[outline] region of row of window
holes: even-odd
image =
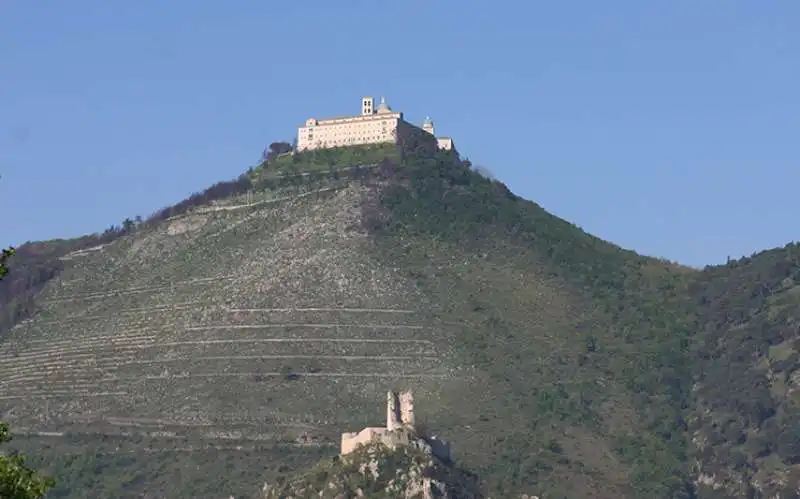
[[[366,122],[355,122],[345,123],[333,125],[327,124],[323,125],[326,129],[359,128],[375,127],[376,121],[370,120]],[[309,121],[307,125],[310,129],[315,125],[319,125],[319,123]],[[389,122],[385,121],[379,122],[384,126]]]
[[[345,139],[333,140],[326,141],[320,140],[314,141],[309,139],[308,143],[314,144],[317,147],[335,146],[340,145],[363,143],[370,143],[382,141],[386,141],[390,137],[384,137],[375,136],[371,137],[362,138],[358,139],[354,137],[350,137]]]
[[[317,134],[325,137],[338,138],[356,137],[370,139],[374,139],[379,138],[375,135],[376,131],[360,131],[355,133],[344,131],[336,131],[332,133],[329,131],[324,131]],[[312,130],[307,130],[307,136],[311,141],[315,135]],[[385,125],[381,130],[381,135],[388,135],[388,129]]]
[[[371,130],[350,130],[338,131],[328,130],[316,131],[317,135],[338,136],[350,136],[365,135],[379,133],[378,130],[373,129]],[[383,127],[380,129],[380,133],[388,133],[388,127]],[[314,130],[308,130],[306,135],[314,135]]]

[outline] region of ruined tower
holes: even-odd
[[[387,394],[387,418],[386,427],[388,431],[395,430],[401,426],[401,420],[400,405],[398,397],[396,393],[389,391]]]
[[[367,427],[357,433],[349,432],[341,434],[341,455],[346,455],[352,452],[360,446],[374,442],[379,442],[392,449],[404,445],[409,445],[416,440],[420,439],[415,430],[415,421],[413,401],[413,396],[410,389],[399,393],[391,391],[387,392],[387,416],[386,427]],[[432,453],[441,459],[446,460],[450,459],[450,444],[435,436],[425,438],[431,449]]]
[[[411,391],[406,391],[399,394],[400,421],[403,425],[412,429],[415,427],[414,409],[413,400],[413,395]]]
[[[389,391],[387,394],[387,430],[390,431],[403,427],[413,429],[415,424],[413,402],[413,395],[411,391],[406,391],[399,393]]]

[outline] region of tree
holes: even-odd
[[[274,142],[269,145],[268,149],[264,151],[263,159],[268,162],[274,159],[283,154],[291,152],[294,148],[292,143],[286,142]]]
[[[130,218],[126,218],[122,223],[122,228],[124,232],[129,232],[133,230],[136,225],[134,221]]]
[[[2,254],[0,254],[0,279],[2,279],[8,272],[7,264],[7,260],[15,253],[15,249],[12,247],[2,250]]]
[[[7,499],[39,499],[43,497],[48,489],[54,485],[52,478],[41,476],[25,465],[24,456],[13,451],[8,453],[0,453],[0,498]],[[8,273],[7,261],[15,253],[14,248],[2,249],[0,256],[0,280]],[[8,424],[0,422],[0,445],[10,441],[11,437]]]

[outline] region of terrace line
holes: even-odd
[[[60,345],[55,348],[30,350],[23,352],[0,355],[0,358],[34,358],[40,356],[58,355],[71,352],[75,354],[84,350],[105,347],[112,347],[122,349],[135,349],[168,346],[202,344],[247,343],[289,343],[296,342],[300,343],[317,342],[321,343],[330,342],[361,342],[372,343],[377,342],[400,343],[416,343],[433,344],[431,340],[387,338],[385,339],[375,338],[251,338],[195,340],[172,342],[158,342],[156,336],[148,335],[120,337],[113,339],[109,337],[95,340],[96,337],[88,336],[74,338],[71,342]],[[63,346],[68,348],[59,348]]]
[[[107,377],[91,381],[95,384],[114,382],[170,381],[197,378],[247,378],[259,376],[264,377],[284,377],[293,373],[281,372],[262,372],[240,372],[206,373],[163,375],[133,376],[123,377]],[[449,374],[414,373],[397,373],[375,372],[356,373],[342,372],[295,372],[297,376],[305,378],[370,378],[393,379],[457,379],[460,377]],[[127,395],[129,392],[104,392],[100,395],[88,393],[68,391],[54,391],[52,396],[106,396]],[[24,399],[27,395],[20,395],[0,396],[0,400],[13,399]],[[29,396],[36,397],[51,396],[51,392],[40,392]],[[23,382],[28,382],[28,378],[16,380],[16,383]],[[85,380],[71,380],[76,383],[83,383]]]
[[[0,386],[10,385],[22,379],[31,380],[36,380],[52,374],[57,370],[59,374],[111,371],[117,371],[126,366],[137,365],[165,364],[178,362],[199,361],[212,361],[287,360],[298,359],[326,361],[327,360],[356,361],[436,361],[441,360],[439,356],[421,354],[417,355],[393,356],[373,355],[254,355],[232,356],[193,356],[189,355],[178,358],[138,360],[135,356],[104,358],[99,363],[91,363],[79,360],[73,362],[69,359],[37,366],[27,364],[2,371],[4,375],[4,380],[0,381]]]
[[[191,326],[182,328],[187,331],[231,329],[251,329],[274,328],[301,328],[305,327],[310,328],[349,328],[386,329],[407,329],[420,330],[426,326],[414,325],[369,324],[333,323],[271,323],[270,324],[228,325]]]
[[[294,196],[287,196],[269,199],[246,204],[232,205],[226,205],[210,207],[198,208],[190,212],[189,214],[203,214],[224,211],[231,211],[239,209],[262,206],[290,200],[298,199],[312,195],[342,189],[342,187],[331,187],[320,189]],[[167,220],[171,221],[186,217],[184,216],[174,217]]]
[[[22,395],[0,396],[0,400],[16,400],[32,398],[46,399],[50,398],[69,397],[89,398],[100,397],[111,397],[124,396],[128,395],[128,392],[104,392],[94,393],[72,392],[42,392],[40,393],[29,393]]]
[[[97,350],[107,350],[112,349],[127,355],[96,359],[100,362],[111,360],[119,360],[135,356],[137,351],[179,346],[236,344],[253,343],[257,344],[264,343],[369,343],[418,344],[430,346],[435,350],[435,346],[431,340],[389,338],[385,339],[375,338],[253,338],[196,340],[165,342],[158,342],[154,339],[140,337],[127,339],[135,341],[118,341],[107,343],[97,342],[78,344],[65,348],[58,348],[47,350],[28,351],[20,354],[6,354],[0,355],[0,360],[9,361],[0,372],[7,372],[19,369],[21,364],[36,360],[46,360],[48,365],[53,364],[58,367],[62,362],[96,364],[92,359],[97,356]],[[39,368],[46,367],[40,364]]]
[[[387,313],[410,314],[416,313],[418,311],[405,309],[388,309],[366,308],[331,308],[317,307],[315,308],[310,307],[306,308],[230,308],[225,311],[235,313],[282,312],[337,312],[370,313]]]
[[[133,315],[151,313],[193,310],[201,311],[205,308],[216,308],[219,313],[258,313],[329,312],[357,313],[413,314],[418,312],[414,310],[400,309],[358,308],[232,308],[221,308],[218,304],[199,301],[195,302],[187,302],[170,305],[124,309],[118,310],[112,315],[98,315],[70,316],[57,321],[27,321],[22,324],[39,326],[52,325],[66,325],[73,322],[80,321],[110,320],[122,315]]]
[[[52,299],[43,301],[44,304],[51,303],[59,303],[83,299],[90,299],[117,296],[121,296],[151,291],[157,291],[181,286],[210,283],[235,279],[244,276],[233,275],[225,276],[193,279],[154,286],[147,286],[123,288],[75,295]]]
[[[433,341],[427,340],[399,339],[383,339],[361,338],[352,339],[338,338],[256,338],[252,339],[237,339],[215,340],[203,340],[187,341],[163,343],[137,346],[137,348],[169,347],[173,346],[236,343],[290,343],[294,342],[303,343],[409,343],[416,343],[433,345]]]
[[[420,325],[386,324],[320,323],[269,323],[267,324],[253,324],[243,325],[239,324],[177,327],[168,325],[163,325],[124,330],[112,335],[76,335],[68,340],[53,340],[44,338],[25,340],[26,344],[31,346],[41,344],[60,346],[65,345],[73,346],[77,342],[87,345],[100,343],[107,340],[111,343],[121,344],[126,343],[128,338],[147,337],[157,338],[151,335],[126,336],[126,333],[135,332],[155,332],[169,330],[173,332],[182,331],[222,330],[235,329],[269,329],[292,328],[300,329],[305,328],[317,329],[350,328],[362,329],[421,330],[431,326]],[[51,351],[51,349],[40,351]]]
[[[125,363],[128,364],[155,364],[177,362],[185,362],[189,360],[278,360],[301,359],[309,360],[313,359],[322,361],[327,360],[344,360],[348,361],[361,360],[404,361],[422,360],[435,361],[441,359],[437,356],[409,356],[357,355],[244,355],[242,356],[191,356],[184,358],[147,360],[136,360]]]

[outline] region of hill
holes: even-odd
[[[70,255],[30,293],[30,306],[3,331],[0,346],[0,415],[22,434],[14,441],[59,480],[51,497],[82,497],[82,490],[96,490],[99,497],[209,497],[250,493],[253,487],[337,454],[338,432],[382,419],[373,396],[394,388],[412,388],[428,401],[418,415],[439,433],[450,435],[458,461],[479,475],[494,498],[533,492],[541,497],[741,497],[740,492],[769,495],[793,487],[794,446],[793,377],[800,310],[798,249],[795,245],[699,272],[622,249],[590,235],[475,172],[451,154],[380,149],[332,151],[281,158],[194,200],[113,234],[104,245]]]

